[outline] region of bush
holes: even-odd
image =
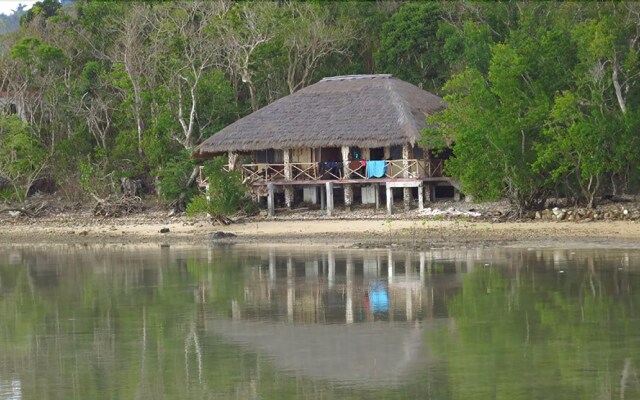
[[[240,171],[235,171],[227,172],[224,168],[227,163],[226,157],[218,157],[208,162],[204,166],[204,174],[207,178],[209,183],[208,200],[206,195],[202,195],[194,197],[187,207],[187,215],[192,216],[201,213],[206,213],[213,217],[227,216],[235,214],[241,210],[249,210],[253,209],[253,204],[246,198],[246,189],[242,182],[242,176]]]
[[[7,184],[3,186],[3,198],[13,198],[21,202],[25,201],[31,184],[38,178],[47,161],[47,153],[41,143],[31,134],[29,125],[23,122],[14,115],[4,117],[0,117],[0,178],[5,182],[10,183],[11,194],[8,190]]]
[[[187,153],[183,158],[177,158],[167,163],[159,172],[161,179],[159,186],[161,196],[168,201],[176,204],[176,209],[184,209],[184,206],[190,202],[193,196],[197,194],[197,189],[193,185],[189,185],[189,181],[195,167],[195,165]]]

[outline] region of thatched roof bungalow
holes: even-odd
[[[226,127],[200,145],[193,154],[197,157],[205,157],[230,151],[241,152],[277,149],[317,148],[350,146],[372,148],[407,144],[416,145],[422,129],[427,127],[426,116],[441,110],[443,106],[442,98],[389,75],[360,75],[325,78],[319,82],[278,100]]]
[[[449,182],[442,174],[442,161],[418,145],[422,130],[427,127],[426,117],[443,109],[444,104],[441,98],[388,74],[329,77],[272,103],[224,128],[197,147],[192,155],[196,158],[208,158],[216,155],[229,154],[230,168],[242,168],[246,182],[252,183],[260,193],[270,183],[284,187],[285,203],[290,207],[294,200],[294,188],[306,186],[304,200],[316,203],[318,186],[330,182],[344,187],[346,207],[351,205],[353,185],[370,184],[362,191],[363,202],[379,203],[376,185],[383,183],[390,187],[419,187],[421,192],[424,182]]]

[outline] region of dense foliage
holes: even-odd
[[[116,191],[121,178],[141,179],[150,194],[155,182],[164,182],[159,191],[171,202],[189,199],[189,155],[194,146],[242,116],[326,76],[359,73],[389,73],[438,94],[444,94],[449,108],[431,121],[439,130],[428,133],[432,142],[452,144],[456,157],[449,162],[446,170],[459,181],[466,193],[481,201],[506,196],[522,209],[540,207],[548,196],[564,196],[593,206],[599,195],[632,193],[637,187],[638,169],[638,65],[640,7],[630,3],[527,3],[297,2],[164,1],[120,2],[81,0],[63,5],[53,0],[43,0],[26,12],[21,8],[19,31],[4,35],[0,55],[0,84],[3,97],[17,104],[35,149],[43,149],[47,163],[37,172],[58,182],[58,192],[74,198],[87,193]]]
[[[637,186],[640,137],[636,130],[640,121],[638,73],[640,10],[636,4],[511,3],[463,6],[464,14],[457,16],[462,23],[444,23],[443,30],[450,32],[445,47],[456,45],[456,57],[460,68],[444,86],[449,108],[431,119],[440,129],[429,134],[453,140],[456,157],[447,166],[448,173],[459,179],[465,191],[481,200],[506,196],[521,209],[541,207],[548,196],[559,195],[592,206],[599,194],[619,195]],[[479,62],[476,52],[467,52],[470,47],[484,47],[486,59]],[[499,20],[492,17],[497,14],[503,14]]]

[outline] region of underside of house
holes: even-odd
[[[301,203],[317,205],[331,213],[340,202],[348,211],[355,204],[370,204],[380,208],[382,196],[390,214],[392,209],[394,197],[402,197],[405,209],[410,209],[416,200],[420,209],[427,202],[442,198],[461,198],[451,179],[443,175],[443,161],[451,155],[450,149],[430,149],[418,144],[423,129],[427,128],[426,116],[443,109],[444,105],[439,97],[388,75],[358,75],[328,78],[277,101],[230,125],[208,139],[195,150],[194,157],[203,158],[226,154],[229,159],[229,170],[241,170],[244,182],[251,185],[256,196],[265,198],[271,215],[279,203],[289,208]]]

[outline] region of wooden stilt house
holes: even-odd
[[[433,200],[438,193],[450,197],[460,196],[449,179],[442,174],[443,158],[448,152],[433,152],[418,145],[422,129],[427,127],[426,116],[441,110],[444,106],[441,98],[387,74],[328,77],[289,96],[284,97],[226,127],[202,143],[192,154],[197,158],[207,158],[224,154],[228,155],[230,169],[241,169],[244,181],[253,186],[255,192],[268,197],[269,210],[273,214],[275,197],[283,195],[285,205],[290,208],[295,202],[320,203],[331,213],[334,206],[334,192],[342,192],[341,200],[347,210],[355,201],[380,205],[381,192],[385,194],[388,211],[392,209],[394,188],[402,188],[405,209],[410,209],[414,195],[418,197],[420,208],[427,201]]]

